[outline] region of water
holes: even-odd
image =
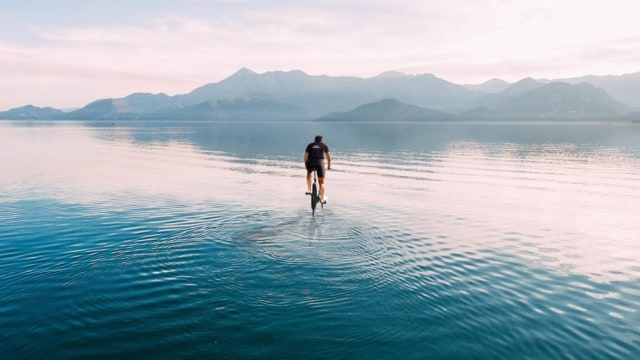
[[[278,123],[150,123],[0,122],[0,359],[29,358],[192,358],[419,359],[432,358],[631,359],[640,354],[640,212],[640,126],[623,123],[552,124],[548,123],[362,124]],[[328,205],[312,217],[305,191],[302,151],[316,133],[322,133],[332,152],[333,168],[327,178]]]

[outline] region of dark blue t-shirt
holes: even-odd
[[[320,163],[324,158],[324,154],[329,152],[329,149],[327,145],[323,143],[318,143],[314,142],[307,145],[305,152],[309,153],[308,160],[309,163]]]

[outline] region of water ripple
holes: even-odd
[[[233,156],[216,148],[198,148],[176,129],[97,130],[99,141],[84,137],[86,128],[56,129],[57,138],[17,131],[9,144],[23,150],[42,142],[52,149],[44,158],[71,160],[61,169],[48,167],[40,158],[36,171],[3,158],[10,171],[3,175],[0,220],[0,357],[5,358],[208,358],[522,358],[631,358],[640,351],[638,215],[635,206],[639,191],[638,157],[616,147],[578,143],[522,143],[458,139],[432,148],[421,139],[415,143],[428,149],[364,150],[335,150],[336,168],[328,177],[329,203],[312,218],[307,199],[298,189],[305,185],[299,160],[287,155]],[[197,134],[216,134],[217,126],[204,126]],[[103,163],[82,173],[78,163]],[[75,131],[85,152],[67,137]]]

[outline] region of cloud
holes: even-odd
[[[259,71],[300,69],[311,74],[373,76],[388,70],[397,70],[413,73],[431,73],[454,82],[475,82],[499,76],[512,81],[526,76],[550,77],[590,73],[617,73],[628,70],[638,58],[636,39],[640,36],[635,17],[635,2],[623,0],[585,2],[546,0],[532,2],[516,0],[387,1],[379,0],[333,1],[223,1],[191,0],[178,7],[172,2],[162,1],[151,7],[142,3],[123,2],[119,4],[128,15],[119,18],[113,10],[101,17],[98,9],[91,14],[92,21],[73,23],[73,8],[66,4],[65,22],[48,18],[45,11],[25,23],[0,37],[0,65],[12,73],[11,82],[0,77],[0,85],[15,90],[19,82],[47,84],[43,77],[56,85],[90,78],[106,97],[125,91],[127,81],[131,80],[131,91],[159,91],[174,93],[190,91],[193,87],[220,80],[244,66]],[[86,3],[82,11],[92,8]]]
[[[636,65],[640,63],[640,36],[636,37],[631,37],[616,39],[610,41],[606,41],[585,46],[577,51],[582,59],[586,60],[603,62],[608,63],[614,62],[624,64],[624,63]]]

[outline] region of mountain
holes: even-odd
[[[497,93],[503,91],[510,86],[510,83],[500,79],[494,78],[480,84],[465,84],[464,86],[468,89],[475,91],[491,93]]]
[[[123,99],[126,104],[135,110],[135,112],[155,112],[160,110],[165,111],[181,108],[183,104],[175,98],[162,93],[158,94],[142,93],[135,93],[123,98]]]
[[[89,120],[116,119],[120,120],[125,119],[137,119],[142,113],[141,111],[137,111],[135,107],[130,105],[123,99],[103,99],[101,100],[97,100],[78,110],[71,112],[67,115],[67,118],[73,120]]]
[[[168,118],[173,115],[178,119],[210,119],[229,118],[234,114],[243,118],[277,118],[276,109],[281,109],[283,117],[301,120],[310,120],[332,112],[349,110],[365,103],[369,103],[387,98],[396,98],[401,101],[439,110],[459,111],[469,108],[483,96],[479,93],[428,74],[413,76],[398,72],[387,72],[372,78],[312,76],[298,70],[284,72],[276,71],[260,74],[244,68],[220,82],[207,84],[185,94],[173,96],[138,93],[119,99],[108,99],[98,100],[68,114],[70,119],[139,119]],[[249,107],[244,110],[239,110],[240,105]],[[258,109],[262,109],[266,113],[258,113]]]
[[[485,108],[491,108],[508,99],[531,90],[539,88],[545,85],[545,83],[540,82],[532,78],[524,78],[524,79],[509,85],[502,91],[495,93],[486,94],[478,103],[478,107]]]
[[[365,80],[358,91],[369,95],[368,98],[360,103],[377,101],[381,99],[393,98],[406,103],[450,113],[457,112],[467,109],[482,98],[482,94],[459,85],[446,81],[431,74],[413,75],[407,75],[390,77],[383,74],[379,76]]]
[[[316,121],[354,121],[377,122],[415,122],[439,120],[447,120],[451,118],[449,114],[439,111],[403,103],[394,99],[387,99],[363,105],[347,112],[335,112],[317,119]]]
[[[511,88],[505,90],[501,95],[505,95],[499,102],[487,107],[479,107],[460,116],[469,119],[489,119],[552,120],[599,120],[616,118],[629,111],[627,106],[614,99],[603,90],[585,82],[575,85],[557,82],[541,85],[528,82],[528,86],[531,90],[516,92]]]
[[[528,77],[510,85],[502,91],[496,94],[498,98],[507,98],[513,96],[543,87],[546,83],[538,81],[532,78]]]
[[[538,87],[544,84],[556,82],[562,82],[574,85],[586,82],[598,88],[605,90],[609,96],[626,105],[637,110],[640,110],[640,71],[632,74],[599,76],[591,75],[569,78],[563,78],[552,80],[537,80],[530,78],[526,78],[510,86],[510,92],[518,93]],[[497,79],[493,79],[484,83],[476,85],[465,85],[468,89],[490,93],[499,93],[508,88],[499,89],[507,83]],[[500,96],[504,99],[511,96],[503,92]],[[491,102],[496,98],[490,99],[485,101]]]
[[[594,76],[593,75],[557,80],[560,81],[575,84],[587,82],[596,87],[604,89],[610,96],[630,106],[640,109],[640,72],[622,75]]]
[[[60,119],[65,117],[65,112],[49,107],[36,107],[31,105],[27,105],[22,107],[7,110],[9,111],[0,112],[0,119],[7,120],[43,120]]]
[[[159,112],[146,115],[147,119],[196,120],[232,120],[237,121],[256,120],[260,121],[265,120],[294,120],[307,119],[309,116],[306,110],[294,105],[279,101],[273,97],[267,94],[253,94],[255,95],[231,99],[222,99],[206,101],[174,110],[163,112]]]
[[[268,94],[278,101],[291,103],[307,109],[315,116],[326,113],[329,108],[333,111],[342,107],[345,98],[349,98],[349,92],[342,89],[352,87],[351,83],[358,80],[355,78],[346,78],[342,77],[334,78],[326,76],[310,76],[301,71],[291,71],[287,72],[277,71],[259,74],[247,69],[242,69],[231,76],[217,83],[208,84],[198,88],[187,94],[179,96],[180,101],[186,104],[197,104],[205,101],[241,98],[258,94]]]
[[[66,119],[77,120],[91,120],[100,119],[119,120],[138,119],[146,117],[146,114],[177,109],[181,107],[180,103],[172,97],[164,94],[134,93],[124,98],[116,99],[107,99],[97,100],[80,109],[71,112],[66,115]]]
[[[640,73],[618,76],[572,78],[560,85],[555,81],[526,78],[512,84],[496,79],[477,85],[457,85],[430,74],[410,75],[395,71],[387,71],[371,78],[318,76],[309,75],[299,70],[266,72],[262,74],[243,68],[225,79],[199,87],[188,93],[172,96],[164,94],[135,93],[123,98],[99,99],[77,110],[65,113],[49,108],[24,107],[0,113],[1,118],[59,119],[93,120],[164,119],[287,119],[303,121],[317,119],[327,114],[349,112],[364,104],[370,104],[389,99],[467,119],[493,119],[526,117],[535,119],[560,117],[574,119],[589,119],[612,116],[622,111],[638,111],[640,107]],[[578,78],[587,81],[577,82]],[[586,88],[586,82],[592,85]]]
[[[362,104],[389,98],[395,98],[401,101],[444,111],[453,111],[467,108],[481,97],[479,93],[428,74],[414,76],[396,72],[388,72],[372,78],[312,76],[298,70],[285,72],[277,71],[259,74],[247,69],[242,69],[231,76],[217,83],[208,84],[180,97],[180,102],[193,104],[213,99],[231,99],[258,93],[269,94],[280,101],[291,103],[306,109],[316,117],[335,111],[346,111]]]

